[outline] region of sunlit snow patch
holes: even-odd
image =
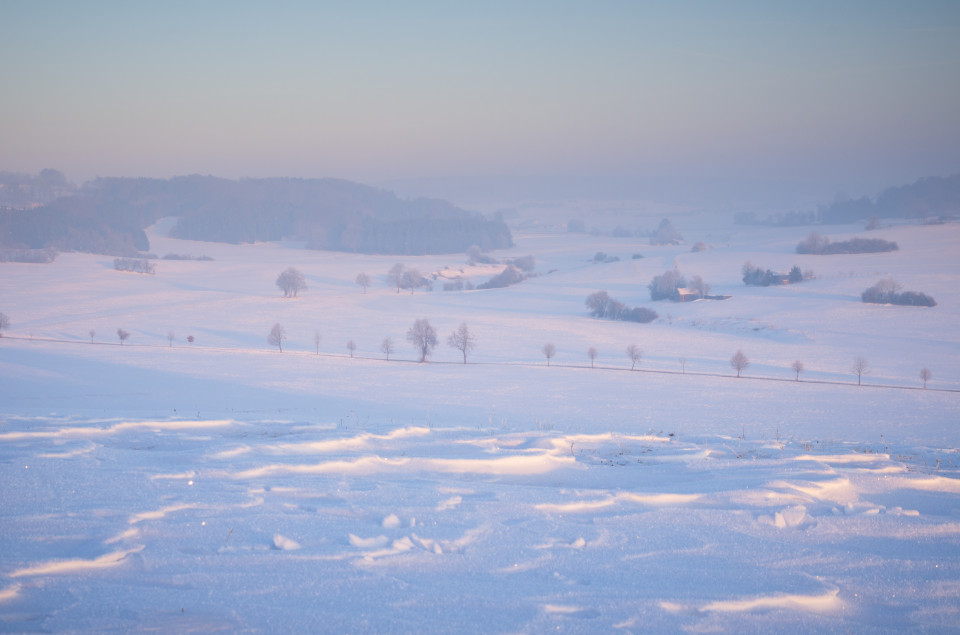
[[[659,602],[662,609],[672,613],[703,612],[745,612],[768,609],[786,609],[819,613],[826,613],[836,611],[843,608],[843,603],[838,596],[838,590],[833,590],[820,595],[787,594],[772,596],[763,596],[749,599],[735,600],[714,601],[699,607],[664,601]]]
[[[283,474],[334,474],[367,475],[386,472],[428,472],[497,475],[533,475],[546,473],[556,469],[577,466],[573,456],[556,456],[545,453],[531,456],[516,456],[488,459],[399,458],[391,459],[375,456],[349,460],[336,460],[311,464],[270,464],[230,474],[233,478],[244,479]]]
[[[382,535],[370,538],[361,538],[353,534],[349,534],[348,539],[351,546],[360,549],[379,549],[386,545],[389,541],[388,536]]]
[[[289,551],[300,549],[301,545],[296,541],[286,537],[278,533],[273,536],[273,548],[278,550]]]
[[[673,493],[653,494],[638,494],[623,492],[612,496],[592,501],[580,501],[569,503],[544,503],[536,505],[536,509],[549,513],[586,513],[612,506],[618,503],[636,503],[653,506],[685,505],[695,502],[701,498],[701,494],[677,494]]]
[[[14,578],[18,577],[57,574],[70,574],[83,572],[91,570],[110,568],[121,564],[128,555],[141,551],[145,546],[139,546],[131,549],[109,553],[91,560],[79,559],[50,561],[21,569],[15,571],[9,575]]]
[[[138,513],[130,517],[129,524],[135,524],[145,520],[156,520],[164,517],[172,513],[189,509],[195,509],[200,505],[184,503],[165,507],[158,510]]]
[[[176,431],[182,430],[214,428],[228,426],[234,423],[233,420],[215,420],[193,421],[176,420],[172,421],[146,421],[118,423],[107,427],[79,426],[64,427],[52,430],[34,431],[16,431],[0,433],[0,441],[51,438],[76,438],[109,436],[130,430],[139,429]]]

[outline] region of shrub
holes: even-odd
[[[618,262],[620,259],[616,256],[611,256],[603,252],[597,252],[594,257],[593,260],[594,263],[611,263]]]
[[[534,270],[536,265],[535,259],[531,254],[526,256],[520,257],[512,260],[509,264],[511,264],[522,271],[529,272]]]
[[[669,219],[663,219],[651,238],[650,245],[664,245],[677,244],[684,239],[679,232],[675,230]]]
[[[121,258],[115,258],[113,262],[114,269],[118,271],[125,271],[146,274],[155,274],[155,267],[149,260],[145,259]]]
[[[856,237],[846,241],[832,242],[826,237],[822,236],[817,232],[813,232],[798,243],[796,250],[798,254],[830,255],[841,254],[878,253],[899,250],[896,242],[888,241],[881,239],[868,239]]]
[[[651,281],[648,286],[652,300],[656,301],[665,299],[678,300],[679,296],[678,289],[686,287],[687,281],[677,269],[667,271],[660,275],[654,277]]]
[[[920,292],[912,291],[900,292],[901,286],[892,279],[887,278],[880,281],[862,292],[861,297],[862,302],[869,303],[932,307],[938,305],[933,297]]]
[[[899,294],[895,299],[894,304],[912,306],[917,306],[932,307],[937,305],[937,304],[933,297],[920,292],[910,291]]]
[[[212,261],[213,258],[205,255],[197,256],[182,254],[168,253],[161,258],[164,260],[191,261]]]
[[[589,308],[592,317],[624,321],[629,321],[641,323],[650,323],[659,317],[656,312],[644,307],[636,307],[632,308],[610,297],[606,291],[599,291],[589,295],[584,304]]]
[[[748,261],[743,266],[742,271],[743,275],[742,279],[745,284],[749,286],[765,286],[797,283],[803,281],[806,277],[797,265],[793,266],[788,274],[779,273],[768,269],[764,270],[753,265]],[[809,278],[813,277],[811,272]]]
[[[476,289],[486,289],[501,288],[522,282],[525,278],[521,272],[514,266],[509,265],[500,273],[494,276],[488,281],[477,286]]]
[[[625,321],[629,321],[641,323],[649,323],[655,320],[660,316],[654,311],[645,307],[635,307],[627,311],[623,318]]]

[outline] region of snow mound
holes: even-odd
[[[297,550],[301,548],[301,544],[294,540],[284,536],[278,533],[273,536],[272,544],[274,549],[285,551]]]

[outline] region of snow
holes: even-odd
[[[107,256],[62,253],[53,264],[0,263],[0,307],[13,322],[0,342],[0,622],[8,631],[217,631],[430,632],[851,631],[952,630],[960,616],[960,348],[957,245],[960,226],[900,226],[873,233],[901,244],[898,253],[853,256],[796,256],[791,249],[810,228],[682,228],[688,245],[650,248],[641,241],[570,234],[517,234],[517,247],[496,257],[535,255],[538,275],[512,288],[483,291],[395,293],[385,274],[398,261],[425,271],[469,271],[464,256],[390,257],[305,251],[287,244],[223,245],[173,240],[151,231],[152,252],[210,255],[214,261],[158,261],[154,276],[115,272]],[[698,274],[731,299],[677,304],[649,302],[648,279],[675,264],[688,276]],[[624,303],[657,309],[662,319],[646,326],[588,318],[584,298],[602,288]],[[939,301],[933,309],[863,305],[859,292],[886,275]],[[767,269],[812,268],[818,279],[789,287],[747,288],[738,279],[747,259]],[[404,336],[414,318],[429,318],[442,341],[428,364],[418,364]],[[309,287],[298,299],[282,299],[273,281],[288,265],[304,271]],[[463,321],[478,338],[467,364],[444,340]],[[290,334],[281,354],[264,339],[275,321]],[[739,348],[752,360],[743,378],[736,378],[727,360]],[[849,366],[862,354],[872,370],[859,388]],[[632,342],[645,350],[636,372],[623,350]],[[361,270],[375,279],[366,294],[353,281]],[[378,348],[387,335],[397,348],[388,362]],[[597,250],[622,258],[616,263],[592,264]],[[548,341],[558,348],[549,368],[540,350]],[[934,371],[926,391],[920,388],[921,367]],[[862,233],[851,227],[829,232],[832,239]],[[789,365],[798,358],[806,369],[797,382]],[[595,369],[585,354],[591,345],[600,350]],[[690,254],[689,245],[701,239],[711,249]],[[344,347],[350,338],[359,344],[354,359]],[[121,347],[117,327],[133,334]]]

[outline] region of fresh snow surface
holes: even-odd
[[[478,285],[497,268],[468,269],[465,256],[389,257],[307,251],[293,244],[224,245],[173,240],[162,235],[168,220],[150,233],[152,252],[212,256],[214,261],[157,261],[154,276],[116,272],[109,257],[62,253],[53,264],[0,263],[0,308],[11,320],[0,345],[0,631],[317,632],[948,632],[960,625],[960,266],[958,225],[889,227],[869,235],[899,242],[897,253],[798,257],[792,248],[811,228],[687,229],[685,246],[651,247],[640,240],[553,233],[517,233],[517,247],[495,257],[535,256],[538,275],[512,288],[469,292],[395,292],[385,274],[396,261],[447,276],[462,269]],[[676,265],[687,276],[699,274],[729,300],[677,304],[649,302],[649,278]],[[878,306],[859,303],[859,293],[886,275],[938,299],[935,308]],[[662,319],[645,325],[591,319],[583,300],[598,289],[627,304],[654,308]],[[817,279],[788,287],[744,287],[739,270],[746,260],[773,270],[813,269]],[[417,364],[405,333],[416,318],[429,318],[441,342],[427,364]],[[303,271],[309,287],[299,298],[283,299],[273,281],[289,265]],[[445,339],[463,321],[478,338],[467,365]],[[288,331],[282,353],[266,343],[266,335],[277,321]],[[739,348],[752,363],[737,379],[728,361]],[[870,363],[860,387],[849,370],[858,355]],[[632,342],[645,351],[635,372],[623,350]],[[864,234],[858,227],[827,228],[832,239]],[[353,281],[361,271],[375,280],[367,294]],[[597,251],[620,257],[619,263],[592,264]],[[386,361],[379,344],[391,336],[396,351]],[[558,349],[548,368],[541,349],[549,341]],[[919,386],[922,366],[934,373],[926,391]],[[789,367],[795,359],[805,364],[799,383]],[[691,254],[689,245],[702,239],[711,249]],[[132,333],[121,347],[116,329]],[[595,369],[585,353],[597,348]]]

